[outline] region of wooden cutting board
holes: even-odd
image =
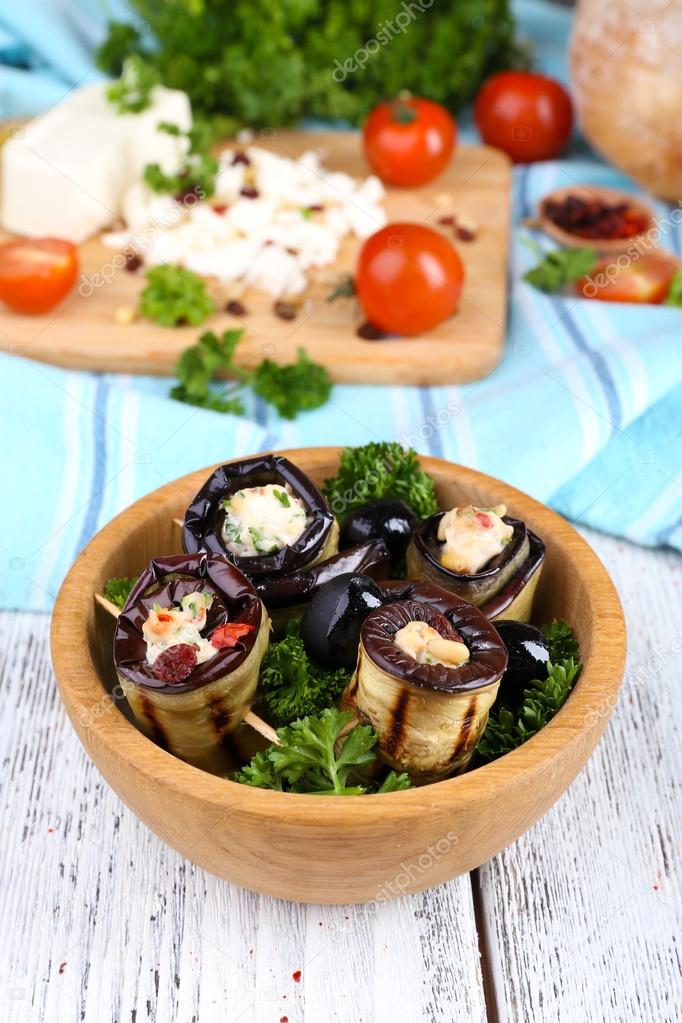
[[[422,222],[453,237],[452,228],[438,224],[441,217],[459,214],[475,221],[479,228],[474,242],[455,242],[466,267],[466,279],[459,312],[436,329],[415,339],[364,340],[355,333],[364,318],[355,298],[325,300],[343,272],[352,272],[360,243],[353,238],[345,241],[336,264],[319,270],[296,320],[285,322],[273,314],[271,297],[251,290],[241,297],[250,314],[240,319],[219,311],[201,327],[165,328],[143,319],[124,326],[114,320],[117,309],[135,304],[145,277],[120,270],[110,273],[114,251],[95,238],[81,246],[82,273],[88,278],[103,273],[110,281],[96,288],[76,289],[60,308],[40,317],[22,317],[3,308],[0,312],[0,334],[4,348],[27,357],[66,367],[115,372],[171,375],[179,354],[205,329],[220,331],[237,325],[246,329],[237,351],[239,363],[252,368],[266,356],[282,363],[293,361],[301,345],[340,382],[429,385],[473,381],[491,372],[501,357],[505,336],[511,171],[505,155],[485,146],[461,146],[446,174],[421,189],[390,189],[384,203],[390,221]],[[283,132],[257,143],[292,158],[311,148],[321,150],[326,167],[360,177],[368,174],[357,133]]]

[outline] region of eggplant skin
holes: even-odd
[[[185,512],[183,527],[183,546],[188,553],[206,552],[225,557],[235,565],[250,579],[257,580],[298,571],[336,554],[338,550],[338,524],[320,491],[310,478],[286,458],[270,453],[223,465],[215,470],[201,488]],[[290,486],[291,490],[305,505],[310,522],[296,542],[285,546],[275,553],[251,557],[239,557],[228,552],[221,535],[224,516],[223,501],[238,489],[277,483]]]
[[[465,768],[486,725],[489,710],[496,698],[501,678],[507,668],[508,656],[504,644],[483,612],[456,595],[430,583],[390,581],[382,584],[387,603],[367,615],[363,625],[356,669],[344,695],[346,704],[355,706],[361,719],[370,723],[379,736],[378,749],[383,758],[396,769],[407,771],[414,780],[426,782],[447,776]],[[394,634],[411,619],[424,620],[436,626],[441,616],[445,617],[455,635],[465,643],[470,653],[469,661],[455,668],[438,665],[421,665],[398,649],[393,641]]]
[[[425,521],[415,532],[408,548],[406,557],[408,578],[428,580],[447,589],[479,607],[489,602],[521,572],[530,555],[529,530],[521,520],[506,516],[502,520],[514,530],[510,543],[479,572],[470,574],[454,572],[440,564],[439,549],[442,545],[437,539],[438,525],[445,512],[438,512]]]

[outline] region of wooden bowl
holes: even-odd
[[[645,250],[658,247],[658,240],[651,240],[646,236],[656,224],[653,209],[630,193],[625,191],[596,185],[580,185],[576,184],[555,189],[540,201],[537,214],[538,224],[545,233],[564,247],[593,248],[601,255],[605,256],[618,254],[641,242],[645,242]],[[547,204],[552,201],[562,201],[570,195],[588,199],[600,198],[608,203],[626,202],[646,218],[647,225],[644,230],[627,238],[609,239],[591,239],[563,230],[546,215]]]
[[[467,774],[423,787],[389,794],[358,797],[315,797],[249,788],[200,771],[166,753],[141,734],[119,709],[111,652],[113,621],[92,599],[109,577],[137,574],[151,557],[180,551],[180,535],[173,518],[182,517],[185,507],[212,470],[201,470],[165,486],[135,503],[104,528],[81,553],[58,594],[52,625],[53,662],[62,698],[84,747],[113,789],[145,824],[171,846],[208,871],[250,889],[291,900],[336,904],[382,900],[431,887],[475,868],[517,838],[550,808],[582,768],[601,735],[616,702],[625,659],[625,627],[618,597],[600,560],[569,524],[532,498],[490,477],[439,459],[422,457],[422,466],[434,479],[442,506],[469,501],[486,507],[503,502],[547,542],[546,562],[536,600],[536,620],[563,616],[575,627],[585,666],[573,693],[557,716],[536,737],[503,758]],[[312,448],[282,452],[319,482],[336,472],[340,448]]]

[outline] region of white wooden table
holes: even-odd
[[[645,1021],[671,1023],[682,1020],[680,864],[682,709],[682,560],[670,552],[648,552],[590,532],[588,536],[612,573],[624,601],[630,632],[629,667],[619,704],[600,748],[567,794],[531,832],[475,873],[424,894],[369,908],[297,906],[248,893],[207,875],[158,842],[114,796],[82,752],[61,707],[49,665],[47,617],[22,613],[0,615],[2,813],[0,847],[0,1023],[237,1023],[421,1023]]]

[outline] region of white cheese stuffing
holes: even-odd
[[[184,596],[179,607],[163,608],[157,605],[150,611],[147,620],[143,623],[142,632],[147,645],[147,662],[152,666],[161,653],[170,647],[180,644],[188,644],[196,648],[197,665],[213,657],[218,651],[209,640],[201,635],[201,631],[206,625],[206,613],[212,602],[212,595],[197,591]]]
[[[295,160],[280,156],[253,145],[243,151],[246,162],[234,162],[233,150],[221,154],[215,194],[211,199],[184,206],[170,197],[158,195],[139,182],[126,191],[122,206],[127,229],[103,237],[106,245],[118,248],[133,248],[149,266],[172,263],[226,283],[237,282],[266,291],[275,298],[300,294],[307,287],[309,270],[335,262],[343,239],[350,235],[364,239],[385,225],[388,219],[381,203],[386,193],[380,180],[372,176],[361,182],[344,173],[324,170],[318,154],[310,150]]]
[[[402,651],[420,664],[438,664],[448,667],[456,667],[469,661],[469,651],[465,644],[457,641],[444,638],[432,627],[423,621],[412,620],[395,633],[394,644]]]
[[[470,505],[454,508],[444,514],[439,523],[437,537],[443,544],[440,554],[440,561],[444,568],[459,573],[471,574],[479,571],[494,557],[500,554],[513,537],[513,527],[501,521],[507,512],[506,506],[502,505],[487,509]]]
[[[306,509],[301,499],[293,495],[289,487],[276,484],[270,484],[263,486],[247,488],[238,491],[224,502],[225,516],[222,529],[222,536],[228,551],[238,557],[252,557],[276,552],[298,540],[309,522]]]

